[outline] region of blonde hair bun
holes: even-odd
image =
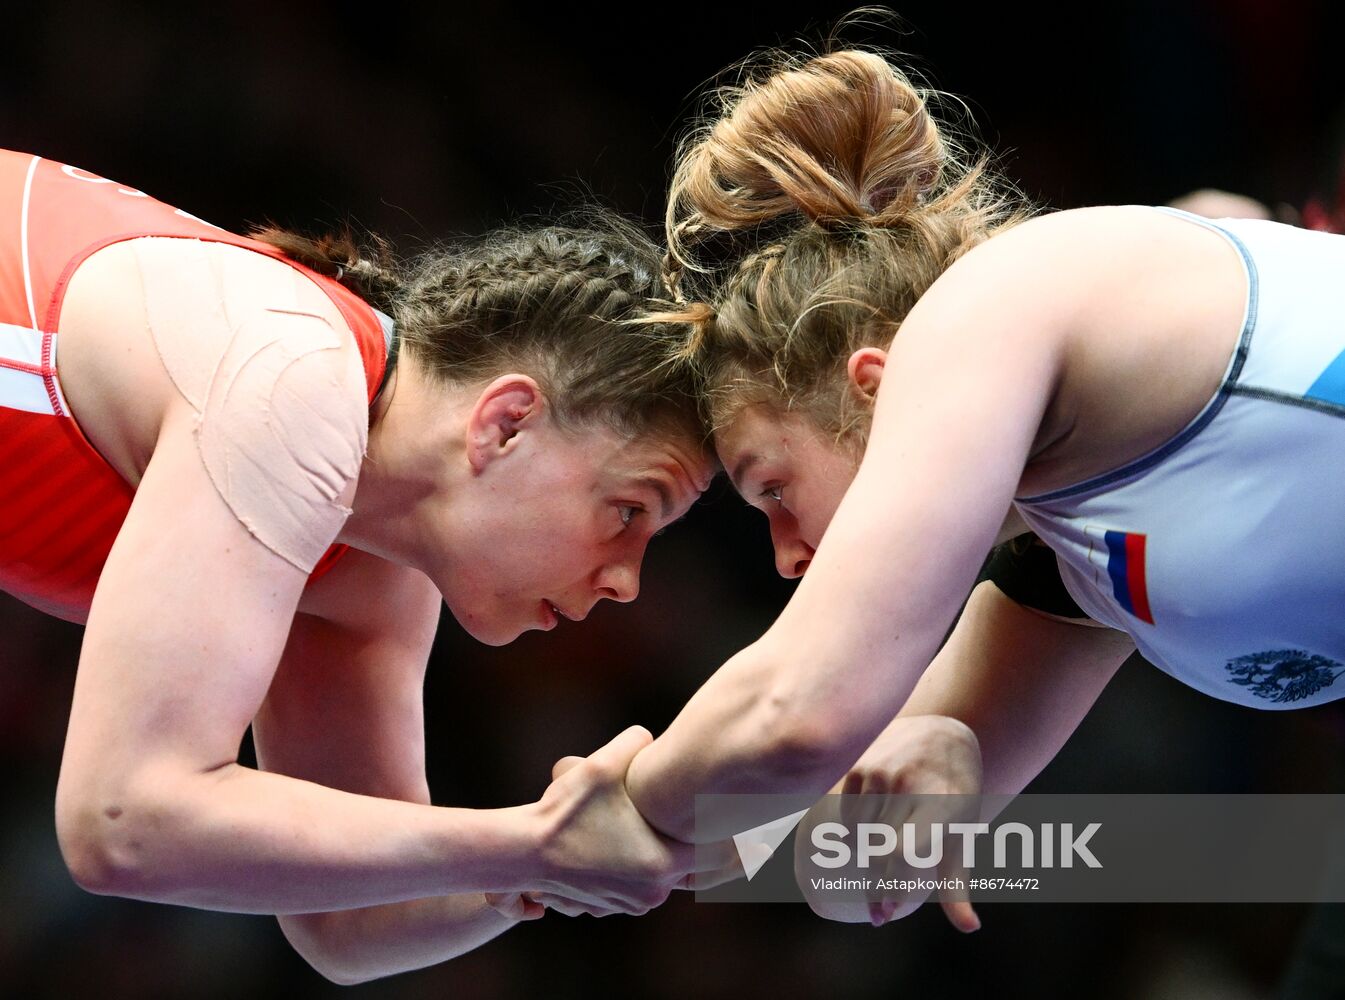
[[[734,231],[754,227],[795,212],[823,227],[855,221],[882,227],[900,224],[938,183],[949,160],[948,148],[922,94],[897,68],[877,54],[849,49],[794,62],[768,75],[720,92],[724,115],[694,140],[681,159],[670,191],[669,231],[677,253],[692,230]]]
[[[710,423],[721,428],[745,405],[760,403],[805,411],[817,425],[847,439],[867,426],[869,409],[854,398],[845,376],[845,360],[859,347],[887,344],[922,295],[963,253],[1030,214],[1031,207],[989,170],[987,154],[967,155],[958,130],[947,128],[931,110],[947,107],[942,95],[919,89],[885,57],[851,48],[822,55],[756,57],[743,83],[713,92],[714,111],[681,146],[669,196],[667,273],[673,282],[690,275],[691,293],[712,303],[696,316],[688,308],[670,317],[692,325],[680,358],[697,370]]]

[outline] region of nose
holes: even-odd
[[[793,579],[803,576],[814,554],[814,548],[803,541],[799,535],[797,523],[792,517],[778,515],[771,518],[771,534],[775,552],[777,572],[786,579]]]
[[[609,563],[600,570],[595,580],[595,586],[599,599],[609,599],[622,603],[627,603],[635,600],[639,592],[639,576],[641,559],[638,558]]]

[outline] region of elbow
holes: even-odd
[[[56,799],[56,827],[58,842],[66,866],[76,884],[90,893],[153,900],[164,897],[167,872],[160,862],[160,845],[169,833],[170,824],[164,799],[131,792],[125,784],[102,789],[92,782],[78,791],[71,791],[70,783],[63,780]]]
[[[135,840],[127,842],[112,830],[125,816],[114,807],[104,810],[83,807],[73,816],[58,811],[57,820],[58,843],[67,868],[75,883],[84,890],[98,895],[135,896],[134,886],[143,880],[136,872],[140,867],[135,858]]]
[[[388,975],[386,971],[370,969],[360,961],[358,949],[353,946],[351,922],[354,912],[337,911],[333,912],[283,916],[278,918],[282,931],[292,947],[309,965],[313,970],[335,985],[344,986],[360,985]]]
[[[747,719],[748,731],[746,735],[763,791],[825,793],[853,762],[862,750],[851,745],[854,741],[845,720],[833,716],[831,712],[797,704],[798,699],[777,693],[763,699]]]
[[[94,844],[84,840],[73,841],[71,837],[58,835],[61,852],[70,876],[77,886],[90,893],[101,895],[119,895],[118,888],[120,883],[106,857]]]

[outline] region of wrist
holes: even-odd
[[[511,891],[522,892],[534,890],[545,881],[549,868],[546,857],[546,847],[550,840],[555,823],[549,814],[551,810],[541,803],[529,803],[510,809],[510,855],[512,859],[510,870],[505,873]]]
[[[469,818],[469,827],[465,832],[459,824],[453,824],[444,831],[440,852],[440,869],[448,878],[448,884],[439,886],[440,894],[483,893],[515,893],[531,888],[536,884],[542,824],[535,804],[487,810],[454,810]]]
[[[900,718],[908,725],[907,732],[912,740],[921,748],[941,748],[953,745],[975,748],[979,751],[979,742],[973,730],[965,723],[955,717],[940,715],[921,715]]]
[[[919,716],[921,724],[912,741],[911,754],[913,761],[912,773],[917,777],[919,791],[937,791],[939,783],[947,786],[940,790],[950,793],[965,792],[967,781],[974,781],[976,789],[980,787],[982,768],[979,742],[973,730],[960,720],[946,716]]]
[[[891,792],[955,793],[964,791],[970,786],[980,787],[981,761],[979,743],[973,730],[963,722],[949,716],[923,715],[898,717],[861,758],[851,772],[876,771],[885,775],[885,783]]]

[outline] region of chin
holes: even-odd
[[[509,645],[528,629],[521,629],[515,624],[505,623],[491,620],[488,616],[463,613],[449,604],[449,611],[462,628],[475,640],[489,646],[498,647]]]
[[[508,645],[517,639],[527,629],[520,629],[514,626],[485,622],[470,623],[459,619],[465,630],[475,639],[485,645],[496,647]]]

